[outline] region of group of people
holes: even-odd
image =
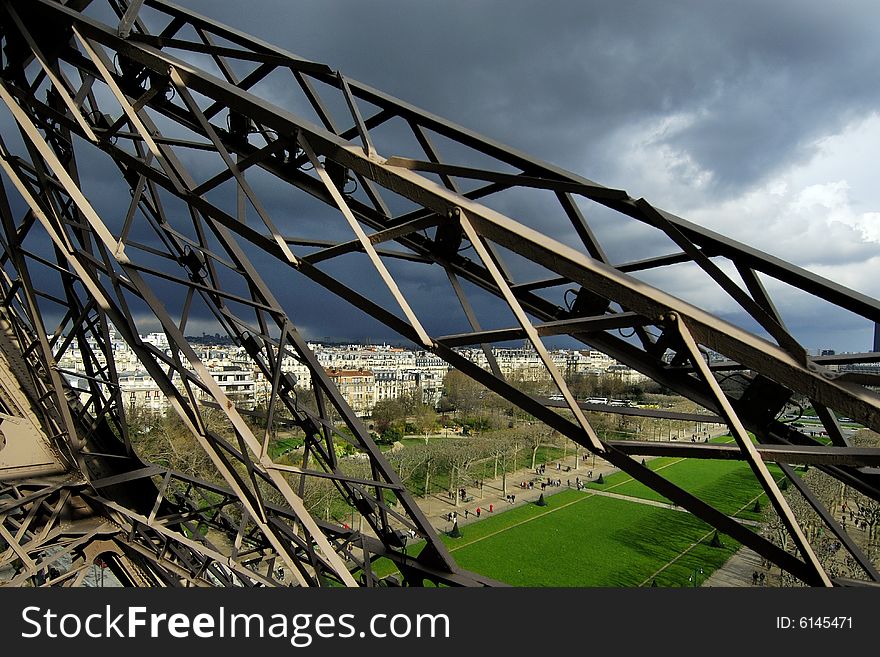
[[[561,487],[562,483],[562,479],[550,479],[548,478],[546,482],[540,482],[539,484],[542,491],[546,490],[547,487]],[[520,482],[519,487],[526,490],[532,490],[536,485],[534,481],[524,481],[526,480]],[[578,490],[583,490],[586,486],[586,482],[582,482],[579,477],[576,477],[575,482],[575,488]],[[572,488],[572,483],[570,479],[566,479],[566,484],[568,488]],[[594,471],[590,470],[587,475],[587,479],[592,479]],[[543,466],[536,470],[543,473]]]
[[[465,488],[460,488],[457,492],[458,498],[463,501],[467,501],[467,492]],[[448,494],[449,500],[456,501],[456,494],[449,490]],[[482,487],[478,481],[477,484],[480,487]]]
[[[753,580],[753,585],[758,586],[756,585],[764,586],[765,584],[766,576],[764,572],[759,573],[758,571],[754,571],[752,576]]]
[[[458,517],[458,513],[455,511],[450,511],[443,517],[448,521],[453,523],[457,521]],[[481,507],[476,507],[474,514],[477,518],[480,518],[483,510]],[[464,517],[466,520],[472,514],[466,507],[463,511]],[[494,504],[489,504],[488,511],[493,512],[494,508]]]
[[[585,483],[581,482],[579,477],[576,477],[575,483],[575,487],[578,491],[582,490],[586,487]],[[572,487],[570,478],[567,481],[567,487],[570,488]]]
[[[857,529],[867,530],[869,527],[869,523],[859,515],[857,515],[850,509],[844,509],[842,517],[842,526],[846,529],[847,519],[847,512],[849,515],[849,520]]]
[[[524,490],[531,490],[540,485],[541,491],[545,491],[548,487],[561,487],[564,480],[546,478],[546,481],[524,480],[519,483],[519,487]],[[589,470],[586,480],[581,481],[580,477],[575,477],[575,486],[578,491],[586,488],[587,481],[593,477],[593,471]],[[452,500],[461,499],[467,501],[467,492],[465,488],[460,488],[456,493],[450,492],[448,497]],[[472,514],[479,518],[485,509],[477,507],[473,513],[467,509],[462,510],[466,520]],[[458,521],[458,511],[450,511],[443,516],[445,520],[454,523]],[[535,474],[540,475],[546,474],[546,463],[535,467]],[[507,494],[505,498],[508,504],[515,504],[517,495]],[[564,467],[558,462],[555,469],[569,471],[571,467]],[[483,481],[475,480],[475,486],[482,488]],[[572,488],[572,480],[567,478],[566,483],[567,487]],[[488,504],[488,511],[493,512],[493,504]]]

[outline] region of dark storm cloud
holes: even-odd
[[[880,46],[875,33],[880,6],[869,2],[826,3],[798,1],[676,2],[650,0],[623,2],[528,2],[455,0],[437,3],[400,1],[358,2],[289,2],[270,0],[250,2],[246,13],[236,4],[192,0],[183,4],[260,36],[462,124],[602,182],[603,175],[619,178],[615,156],[619,138],[639,122],[676,114],[692,115],[689,124],[666,135],[669,145],[688,154],[699,167],[713,173],[717,191],[732,192],[766,177],[782,166],[811,154],[811,143],[877,106],[880,95],[875,63],[880,60]]]
[[[880,5],[853,2],[833,5],[800,1],[674,2],[651,0],[623,2],[409,1],[253,0],[247,3],[177,0],[182,5],[332,68],[490,137],[605,184],[623,187],[638,197],[644,185],[631,168],[632,135],[672,117],[677,119],[652,139],[710,175],[708,186],[692,191],[699,199],[680,198],[666,208],[694,207],[710,196],[732,197],[813,155],[816,139],[841,131],[850,121],[868,115],[880,102],[875,70],[880,48],[872,30],[880,16]],[[348,306],[278,266],[259,263],[298,324],[311,337],[383,338],[383,329],[371,320],[352,320]],[[248,177],[272,217],[285,234],[345,240],[353,236],[343,220],[317,202],[253,171]],[[394,262],[391,266],[411,304],[436,334],[464,331],[461,314],[443,279]],[[645,228],[591,207],[587,212],[616,262],[669,252],[671,245],[643,240]],[[499,210],[574,246],[575,236],[541,198],[514,195],[496,200]],[[387,299],[387,293],[366,268],[342,266],[338,275],[371,296]],[[872,246],[844,244],[834,250],[842,259],[863,260]],[[487,327],[510,324],[495,302],[482,320]],[[197,180],[208,178],[220,165],[188,161]],[[115,194],[98,193],[94,203],[109,214]],[[273,103],[291,96],[281,85],[270,89]],[[99,168],[83,167],[84,178],[99,176]],[[105,182],[95,178],[90,187],[100,192]],[[668,279],[670,291],[676,292],[674,276]]]

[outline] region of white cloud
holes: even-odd
[[[849,125],[839,134],[825,137],[810,146],[811,158],[786,169],[739,194],[721,199],[713,197],[712,172],[700,169],[695,159],[683,150],[673,148],[664,137],[699,119],[697,113],[679,114],[643,124],[628,134],[619,171],[641,188],[628,191],[682,217],[805,268],[831,280],[874,297],[880,296],[880,278],[877,274],[880,257],[880,187],[876,183],[873,159],[880,148],[880,116],[872,115]],[[810,332],[820,328],[824,334],[839,327],[842,344],[828,345],[843,349],[863,349],[870,330],[869,323],[846,312],[836,313],[825,302],[817,302],[775,281],[765,281],[791,329],[810,342]],[[666,268],[643,278],[714,313],[737,313],[735,303],[721,293],[690,265]]]
[[[713,175],[711,171],[700,168],[692,156],[683,149],[672,146],[668,140],[669,135],[679,132],[699,120],[699,112],[682,112],[644,121],[634,126],[629,125],[610,141],[619,153],[615,168],[618,174],[623,180],[622,187],[631,187],[627,190],[633,197],[644,197],[656,205],[674,211],[675,199],[687,198],[705,193],[711,186]]]
[[[872,116],[865,120],[852,124],[839,135],[825,138],[816,145],[816,154],[808,162],[792,167],[739,196],[717,203],[709,197],[693,198],[695,203],[687,215],[690,219],[810,269],[822,268],[837,281],[847,268],[861,268],[863,275],[855,277],[863,286],[860,291],[877,290],[877,282],[867,266],[869,260],[879,255],[876,246],[880,241],[880,190],[866,172],[873,169],[870,156],[880,145],[880,117]]]
[[[696,116],[681,114],[641,125],[622,149],[621,167],[630,181],[636,181],[640,188],[627,190],[634,196],[643,196],[656,205],[697,223],[801,265],[863,262],[877,253],[873,245],[880,242],[880,189],[873,178],[872,156],[880,147],[880,117],[874,116],[850,125],[843,133],[817,141],[814,155],[809,161],[794,166],[738,195],[719,200],[713,196],[712,172],[700,169],[688,152],[672,148],[663,138],[665,134],[695,120]]]

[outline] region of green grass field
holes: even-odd
[[[457,562],[465,568],[516,586],[612,586],[625,587],[650,586],[655,579],[658,586],[675,587],[693,585],[689,580],[696,572],[698,584],[728,559],[741,545],[729,537],[722,535],[723,548],[709,545],[715,530],[687,512],[591,494],[590,490],[611,492],[645,500],[668,502],[663,497],[620,471],[605,478],[604,485],[590,484],[587,491],[564,490],[548,497],[546,508],[530,504],[505,511],[460,528],[463,537],[455,539],[442,536]],[[756,498],[766,507],[767,499],[747,464],[736,461],[659,458],[647,461],[647,465],[677,485],[707,501],[721,511],[748,520],[759,520],[761,515],[753,510]],[[774,465],[770,471],[779,482],[783,476]]]
[[[652,470],[657,471],[666,479],[700,498],[726,514],[749,520],[759,520],[761,515],[752,510],[757,497],[762,507],[767,503],[767,499],[748,466],[741,462],[735,461],[692,460],[688,461],[672,458],[658,458],[646,463]],[[634,480],[627,474],[619,472],[605,478],[605,484],[590,483],[588,488],[608,491],[627,496],[664,502],[669,502],[661,494]],[[778,467],[771,464],[768,468],[778,483],[783,476]]]
[[[703,578],[724,563],[739,546],[734,540],[723,537],[724,547],[718,548],[709,545],[713,532],[705,523],[686,513],[569,490],[548,497],[548,507],[526,505],[462,528],[462,538],[456,539],[444,538],[457,562],[463,567],[516,586],[609,586],[632,587],[651,584],[655,577],[659,587],[687,586],[689,577],[695,570],[704,569]]]

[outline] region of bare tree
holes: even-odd
[[[493,479],[497,479],[500,465],[502,476],[502,493],[507,495],[507,480],[508,468],[511,462],[514,462],[513,468],[515,471],[516,465],[512,456],[520,447],[519,441],[515,434],[510,434],[506,432],[497,432],[485,441],[485,445],[479,447],[493,462]]]
[[[853,491],[848,497],[856,508],[858,517],[857,521],[864,524],[866,545],[866,549],[877,551],[880,535],[880,502],[857,491]],[[860,431],[853,437],[852,442],[854,446],[865,447],[880,447],[880,435],[872,431],[866,429]]]
[[[536,466],[537,451],[544,442],[549,434],[549,431],[545,425],[536,423],[522,428],[517,432],[518,436],[522,441],[531,451],[531,463],[530,468],[534,469]]]
[[[434,462],[435,458],[434,454],[436,450],[424,445],[412,445],[403,449],[393,450],[388,454],[388,458],[404,484],[410,490],[414,490],[420,483],[424,488],[424,494],[427,495],[428,480],[431,473],[428,464]],[[424,483],[421,476],[425,472]]]
[[[867,523],[864,516],[880,506],[874,501],[853,490],[841,490],[841,483],[817,469],[813,468],[803,473],[801,480],[827,509],[842,520],[843,527],[858,544],[868,558],[877,564],[878,550],[869,530],[862,539],[854,530],[859,521]],[[842,545],[796,488],[792,486],[783,493],[799,524],[802,528],[821,565],[832,578],[839,577],[865,580],[866,572]],[[788,532],[776,513],[769,506],[762,534],[784,549],[792,553],[796,550]],[[784,571],[781,576],[783,586],[804,586],[803,582]],[[859,504],[864,504],[864,512]]]
[[[467,481],[470,468],[483,454],[469,440],[446,440],[437,455],[443,467],[448,473],[448,489],[450,496],[454,501],[456,507],[460,500],[459,490],[464,487],[463,483]]]

